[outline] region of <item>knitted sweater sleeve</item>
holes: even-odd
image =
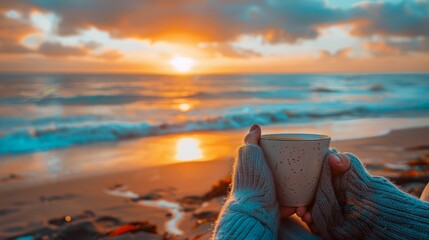
[[[215,227],[213,239],[276,239],[277,235],[278,219],[278,208],[275,196],[274,181],[270,170],[264,158],[262,150],[258,145],[248,144],[239,149],[234,165],[232,180],[232,188],[227,200],[224,205]]]
[[[429,203],[425,202],[403,192],[384,178],[371,176],[365,169],[357,157],[352,154],[347,154],[351,162],[351,167],[344,175],[337,177],[333,177],[327,161],[324,164],[318,188],[314,205],[312,209],[312,217],[321,235],[325,239],[429,239]]]

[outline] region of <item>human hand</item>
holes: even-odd
[[[317,224],[320,236],[326,239],[421,239],[429,239],[429,204],[403,192],[385,178],[371,176],[355,155],[349,153],[343,154],[333,152],[323,166],[315,200],[311,212],[314,224]]]
[[[313,233],[317,233],[319,232],[313,220],[311,212],[311,208],[307,206],[303,206],[301,207],[281,207],[280,214],[281,218],[286,218],[296,213],[297,216],[300,217],[303,222],[305,222]],[[350,160],[346,154],[336,153],[328,153],[327,160],[330,167],[332,171],[334,177],[340,176],[346,172],[350,167]]]

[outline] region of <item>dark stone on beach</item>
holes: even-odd
[[[117,183],[117,184],[112,185],[114,186],[107,187],[108,190],[116,190],[121,188],[124,187],[124,184]]]
[[[389,180],[398,185],[402,185],[412,183],[428,183],[429,181],[429,176],[410,176],[408,177],[404,176],[401,176],[397,177],[387,177]]]
[[[55,233],[55,232],[52,228],[48,227],[42,227],[42,228],[30,231],[18,236],[15,236],[7,239],[18,239],[22,238],[31,239],[36,239],[34,240],[43,239],[46,235],[48,238],[49,239],[54,239],[53,237]]]
[[[87,221],[83,221],[85,222],[81,222],[74,224],[69,225],[58,232],[58,236],[54,239],[63,240],[73,240],[77,239],[86,240],[98,239],[100,235],[100,234],[93,222]]]
[[[204,202],[205,201],[204,197],[200,196],[190,195],[189,196],[185,196],[177,201],[181,203],[181,204],[194,205],[198,205]]]
[[[15,213],[19,211],[18,209],[0,209],[0,216],[4,216],[10,214]]]
[[[197,224],[200,225],[206,223],[210,223],[215,222],[219,214],[219,212],[213,211],[202,211],[204,212],[194,213],[193,216],[196,220]]]
[[[406,151],[416,151],[429,150],[429,145],[421,145],[417,146],[409,147],[405,148]]]
[[[166,232],[162,235],[162,240],[189,240],[189,238],[188,237],[184,237],[179,235],[173,234]]]
[[[152,192],[150,193],[149,193],[145,195],[140,196],[137,198],[132,199],[132,201],[149,200],[158,200],[162,198],[163,197],[162,195],[157,193]]]
[[[110,227],[117,226],[122,224],[122,221],[120,219],[110,216],[103,216],[99,217],[94,221],[98,224],[102,225],[104,227]]]
[[[58,218],[56,218],[48,220],[48,224],[54,225],[57,226],[62,226],[69,223],[84,219],[92,218],[95,217],[95,213],[89,210],[87,210],[82,213],[82,214],[72,216],[68,215]]]
[[[6,182],[10,181],[23,179],[23,177],[19,175],[12,173],[7,176],[2,178],[0,178],[0,182]]]
[[[148,221],[143,221],[141,222],[133,222],[127,223],[106,234],[106,236],[112,237],[119,236],[124,234],[141,232],[141,231],[150,233],[157,234],[157,225]]]
[[[211,190],[205,194],[204,193],[203,199],[206,201],[213,199],[213,198],[226,196],[230,188],[231,180],[230,176],[220,180],[212,186]]]
[[[182,206],[181,210],[184,212],[191,212],[196,210],[198,208],[194,207],[184,207]]]

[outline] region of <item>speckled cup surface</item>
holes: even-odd
[[[314,198],[319,179],[324,158],[329,149],[330,137],[325,135],[311,134],[302,134],[272,134],[262,135],[260,141],[260,145],[263,150],[264,155],[273,174],[276,186],[277,198],[280,206],[306,206],[310,204]]]

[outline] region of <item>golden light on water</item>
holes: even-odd
[[[179,56],[174,56],[170,61],[170,63],[176,71],[183,73],[188,72],[190,71],[195,64],[195,62],[193,59]]]
[[[203,158],[203,154],[201,149],[200,146],[200,140],[196,138],[187,137],[183,137],[178,139],[176,146],[176,154],[175,158],[178,160],[183,161],[187,161],[198,160]]]
[[[185,112],[189,111],[191,109],[191,105],[187,103],[182,103],[178,105],[178,107],[180,111]]]

